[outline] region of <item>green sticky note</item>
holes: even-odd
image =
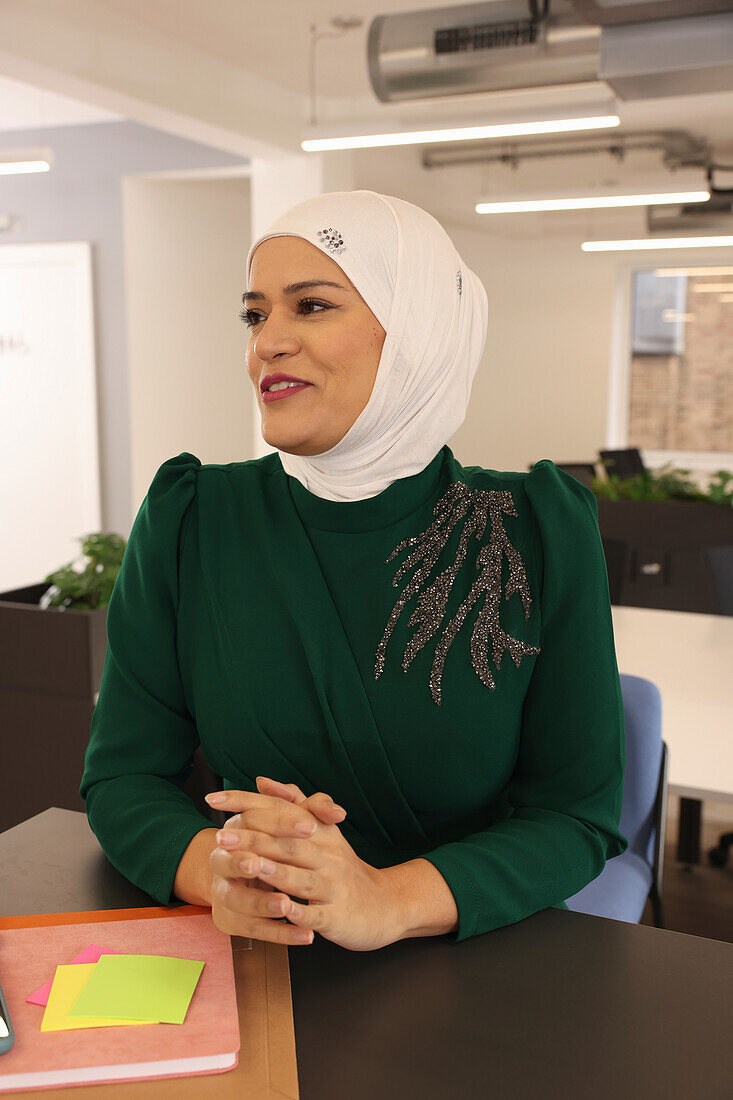
[[[70,1020],[76,1017],[113,1019],[118,1018],[182,1024],[204,965],[202,961],[163,956],[111,954],[101,956],[79,996],[68,1013]]]

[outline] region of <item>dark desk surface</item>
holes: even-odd
[[[301,1100],[391,1100],[461,1100],[490,1097],[494,1100],[691,1100],[733,1100],[733,944],[561,910],[548,909],[517,923],[453,945],[435,937],[406,940],[373,952],[349,952],[317,936],[311,946],[289,949]],[[52,808],[0,835],[0,915],[130,907],[156,903],[120,876],[103,855],[82,813]]]

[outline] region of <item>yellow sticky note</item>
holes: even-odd
[[[68,1014],[78,998],[97,963],[88,964],[70,964],[57,966],[44,1015],[41,1024],[41,1031],[50,1031],[109,1026],[144,1026],[156,1021],[92,1018],[70,1018]]]

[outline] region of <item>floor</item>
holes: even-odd
[[[662,889],[665,928],[669,930],[733,943],[733,845],[729,850],[728,863],[720,869],[711,865],[707,854],[710,848],[717,847],[720,835],[733,831],[733,803],[704,803],[702,809],[701,850],[700,864],[688,866],[678,863],[676,856],[679,799],[670,795],[668,802]],[[654,926],[651,905],[648,900],[640,924]]]

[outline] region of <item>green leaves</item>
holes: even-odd
[[[684,469],[674,470],[668,462],[656,472],[647,470],[630,478],[623,479],[611,473],[607,479],[593,478],[592,490],[597,498],[619,500],[666,501],[678,500],[707,502],[733,508],[733,472],[720,469],[711,476],[707,491],[701,491],[697,483],[687,477],[691,471]]]
[[[94,610],[108,605],[114,584],[120,569],[127,541],[118,534],[91,533],[83,539],[77,539],[82,545],[81,557],[87,560],[68,563],[43,579],[52,586],[42,596],[39,603],[42,608],[52,607],[69,608],[76,610]]]

